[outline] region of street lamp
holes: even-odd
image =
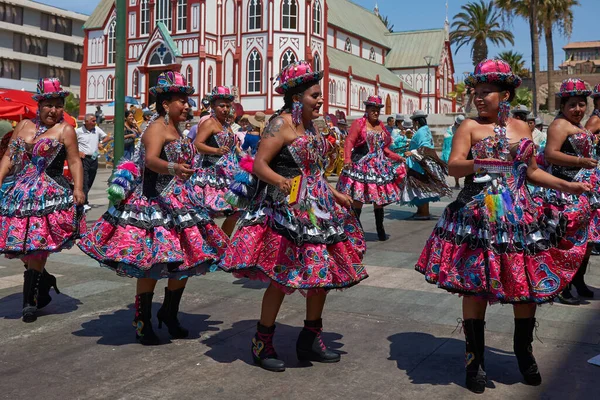
[[[427,114],[430,114],[430,68],[433,57],[433,56],[428,55],[423,57],[426,63],[427,67],[427,79],[428,77],[427,84]]]

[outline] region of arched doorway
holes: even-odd
[[[388,115],[392,114],[392,103],[389,93],[386,97],[385,106],[385,114]]]

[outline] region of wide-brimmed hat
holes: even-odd
[[[366,106],[364,107],[369,107],[371,106],[381,108],[385,107],[384,106],[382,98],[379,96],[370,96],[362,103]]]
[[[582,80],[578,78],[568,78],[563,81],[560,87],[559,92],[555,93],[560,97],[567,97],[582,96],[586,97],[590,95],[592,91],[588,89],[586,83]]]
[[[414,120],[418,118],[427,118],[428,114],[421,110],[416,110],[410,117],[411,120]]]
[[[31,97],[37,102],[48,99],[59,98],[64,98],[68,96],[70,92],[63,89],[60,80],[57,78],[42,78],[38,80],[37,89],[37,93]]]
[[[536,117],[535,120],[535,126],[542,125],[543,125],[543,122],[541,118],[540,117]]]
[[[506,84],[515,88],[519,86],[522,81],[520,77],[513,73],[511,67],[506,61],[499,59],[486,59],[478,64],[475,69],[474,73],[471,73],[465,80],[466,86],[473,87],[479,83]]]
[[[596,85],[595,85],[592,91],[591,96],[593,98],[595,98],[600,97],[600,83]]]
[[[413,124],[411,120],[404,120],[402,125],[404,129],[409,129],[413,127]]]
[[[524,105],[520,104],[511,110],[511,112],[513,115],[518,114],[524,114],[526,115],[530,114],[530,110]]]
[[[283,94],[289,90],[299,85],[307,83],[320,81],[323,77],[324,71],[313,71],[311,65],[305,61],[302,60],[297,62],[291,63],[286,66],[275,79],[276,85],[275,92],[279,94]]]
[[[458,126],[459,125],[465,120],[465,116],[461,114],[460,114],[455,117],[455,122]]]
[[[396,114],[395,116],[395,120],[396,122],[400,121],[404,121],[406,119],[405,115],[401,114]]]
[[[241,118],[239,120],[240,122],[244,120],[249,121],[250,117],[248,114],[243,114]]]
[[[211,93],[207,96],[207,98],[211,103],[216,100],[221,99],[225,100],[232,101],[236,98],[235,97],[231,92],[229,88],[224,86],[217,86],[212,89]]]
[[[193,87],[188,85],[185,78],[181,73],[174,71],[167,71],[159,74],[157,81],[156,86],[150,88],[149,91],[153,96],[164,93],[177,93],[189,95],[193,94],[195,90]]]
[[[250,116],[248,119],[250,124],[259,129],[259,133],[260,131],[261,133],[265,126],[266,117],[265,113],[259,111],[254,114],[254,116]]]
[[[526,121],[535,121],[536,118],[534,114],[533,113],[529,113],[526,118]]]

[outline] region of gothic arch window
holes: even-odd
[[[114,19],[109,26],[107,37],[107,42],[108,46],[107,47],[108,51],[107,58],[108,64],[114,64],[115,60],[116,48],[115,49],[116,41],[116,19]]]
[[[350,38],[348,37],[345,42],[345,51],[350,52],[352,52],[352,44]]]
[[[106,81],[106,100],[114,100],[114,77],[113,77],[109,75],[109,76]]]
[[[336,84],[336,83],[333,79],[329,84],[329,104],[335,105],[337,103],[336,98],[336,89],[337,91]]]
[[[370,49],[369,56],[369,60],[374,61],[376,60],[376,55],[375,50],[372,46]]]
[[[288,65],[292,63],[296,62],[297,58],[294,52],[290,49],[287,49],[283,54],[281,60],[281,70],[282,70]]]
[[[96,52],[98,45],[96,38],[91,41],[91,49],[90,53],[91,57],[91,64],[96,64]]]
[[[320,71],[322,70],[321,61],[321,59],[318,53],[315,52],[313,58],[313,69],[315,72]]]
[[[187,0],[178,0],[177,3],[177,30],[180,31],[185,31],[187,28]]]
[[[187,85],[192,86],[193,86],[193,70],[191,66],[189,64],[186,69],[186,77]]]
[[[173,63],[173,57],[170,51],[165,46],[162,42],[160,45],[156,47],[150,58],[149,65],[168,65]]]
[[[89,81],[88,84],[87,93],[88,99],[95,99],[96,97],[96,81],[94,77],[92,76]]]
[[[286,29],[295,30],[297,29],[298,9],[296,0],[282,0],[282,29]]]
[[[214,87],[214,75],[213,68],[211,67],[209,67],[207,77],[208,91],[212,91],[212,90]]]
[[[100,76],[98,79],[97,87],[96,98],[101,99],[102,99],[105,94],[105,80],[103,76]]]
[[[321,35],[322,17],[320,0],[316,0],[313,4],[313,34],[317,35]]]
[[[148,35],[150,30],[150,6],[149,4],[150,0],[140,0],[140,35]]]
[[[249,0],[248,7],[248,30],[257,30],[262,28],[262,0]]]
[[[262,66],[260,53],[255,49],[250,53],[248,60],[248,65],[247,72],[248,70],[247,85],[248,89],[247,90],[248,93],[261,93],[261,84]]]
[[[172,31],[172,15],[171,0],[155,0],[155,20],[157,24],[160,22],[164,23],[168,31]]]
[[[139,88],[140,72],[136,69],[133,73],[132,80],[132,96],[137,97],[139,97],[140,93]]]

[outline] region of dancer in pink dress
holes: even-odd
[[[34,322],[37,318],[36,311],[49,303],[48,286],[53,285],[57,294],[56,278],[43,272],[49,254],[71,247],[86,228],[81,206],[85,200],[83,192],[83,171],[77,143],[77,137],[72,126],[63,121],[64,98],[70,93],[62,89],[60,81],[55,78],[40,79],[37,88],[37,94],[32,97],[39,103],[38,117],[34,121],[26,120],[19,123],[15,129],[8,150],[4,155],[0,164],[0,182],[4,183],[6,177],[13,170],[13,180],[3,185],[0,195],[0,252],[9,257],[18,257],[28,265],[24,275],[23,302],[23,322]],[[74,182],[73,191],[63,173],[65,158],[68,162]]]
[[[445,290],[463,295],[463,327],[466,338],[466,387],[477,393],[484,392],[487,381],[484,362],[484,320],[488,302],[513,303],[515,318],[514,349],[520,370],[527,384],[540,385],[541,379],[532,349],[536,304],[551,301],[570,282],[580,265],[584,256],[587,236],[585,229],[590,208],[570,208],[567,213],[556,213],[532,200],[525,181],[566,192],[580,194],[592,187],[587,184],[563,181],[537,168],[530,130],[525,122],[508,117],[509,103],[521,81],[503,60],[484,60],[464,82],[473,89],[474,100],[479,116],[474,119],[466,119],[460,126],[455,135],[449,162],[450,176],[465,177],[465,186],[456,200],[447,207],[426,244],[416,266],[417,270],[425,275],[427,281]]]
[[[378,240],[383,241],[388,239],[383,225],[384,215],[384,205],[401,201],[401,184],[406,175],[405,159],[389,149],[391,142],[391,135],[379,119],[379,117],[383,103],[380,96],[371,96],[364,102],[365,108],[365,115],[355,121],[352,125],[344,146],[344,168],[337,184],[337,190],[350,196],[353,200],[353,207],[354,211],[359,219],[364,204],[374,204],[374,210]]]
[[[591,92],[586,86],[585,82],[576,78],[570,78],[562,82],[560,90],[557,94],[560,98],[560,113],[548,128],[547,140],[544,152],[545,159],[551,166],[551,173],[555,176],[568,181],[588,182],[594,188],[583,196],[578,196],[560,192],[552,189],[542,189],[537,191],[536,195],[541,197],[540,200],[560,211],[583,202],[588,202],[591,209],[590,220],[588,226],[588,247],[582,264],[573,278],[572,283],[580,297],[593,298],[595,293],[585,285],[584,277],[589,261],[590,255],[596,246],[600,244],[600,172],[598,165],[595,145],[596,140],[592,132],[582,127],[581,122],[585,115],[587,107],[587,98]],[[563,304],[576,305],[580,303],[580,299],[572,295],[569,284],[558,297]]]
[[[276,91],[284,96],[284,106],[269,123],[263,132],[254,164],[254,173],[260,179],[256,194],[238,224],[238,228],[227,251],[222,266],[236,276],[270,282],[263,298],[261,315],[256,334],[252,341],[252,353],[255,362],[263,368],[272,371],[284,371],[285,365],[274,350],[273,339],[277,314],[286,294],[299,290],[306,296],[306,320],[296,345],[298,359],[322,362],[338,362],[340,355],[327,349],[322,340],[322,312],[328,291],[353,286],[368,276],[361,262],[365,249],[363,233],[356,218],[350,212],[352,199],[332,188],[324,178],[324,167],[329,144],[313,125],[312,121],[318,117],[323,100],[319,82],[324,71],[313,72],[309,64],[303,61],[288,65],[280,74]],[[296,182],[298,191],[291,194],[292,187]]]
[[[227,120],[230,116],[232,104],[234,97],[228,88],[220,86],[214,88],[209,98],[211,105],[211,117],[199,125],[197,134],[194,143],[200,155],[196,161],[198,169],[191,179],[195,191],[213,216],[227,216],[221,228],[230,237],[238,217],[237,209],[226,201],[225,196],[239,168],[239,157],[237,151],[239,140],[230,127]]]
[[[167,71],[159,75],[157,85],[149,90],[156,97],[157,113],[152,118],[143,133],[140,146],[133,161],[122,161],[113,175],[108,191],[112,204],[107,211],[82,239],[79,244],[82,251],[119,275],[137,278],[134,325],[136,329],[136,337],[142,345],[155,345],[161,342],[152,327],[151,316],[152,300],[157,279],[168,278],[164,301],[157,315],[160,328],[164,321],[172,338],[184,338],[188,336],[188,330],[181,326],[178,317],[179,305],[188,277],[199,275],[215,270],[228,244],[228,238],[213,221],[204,207],[194,202],[193,188],[188,180],[194,171],[190,167],[196,153],[193,145],[180,131],[179,124],[185,121],[189,110],[188,95],[194,94],[194,88],[187,85],[182,75],[177,72]]]

